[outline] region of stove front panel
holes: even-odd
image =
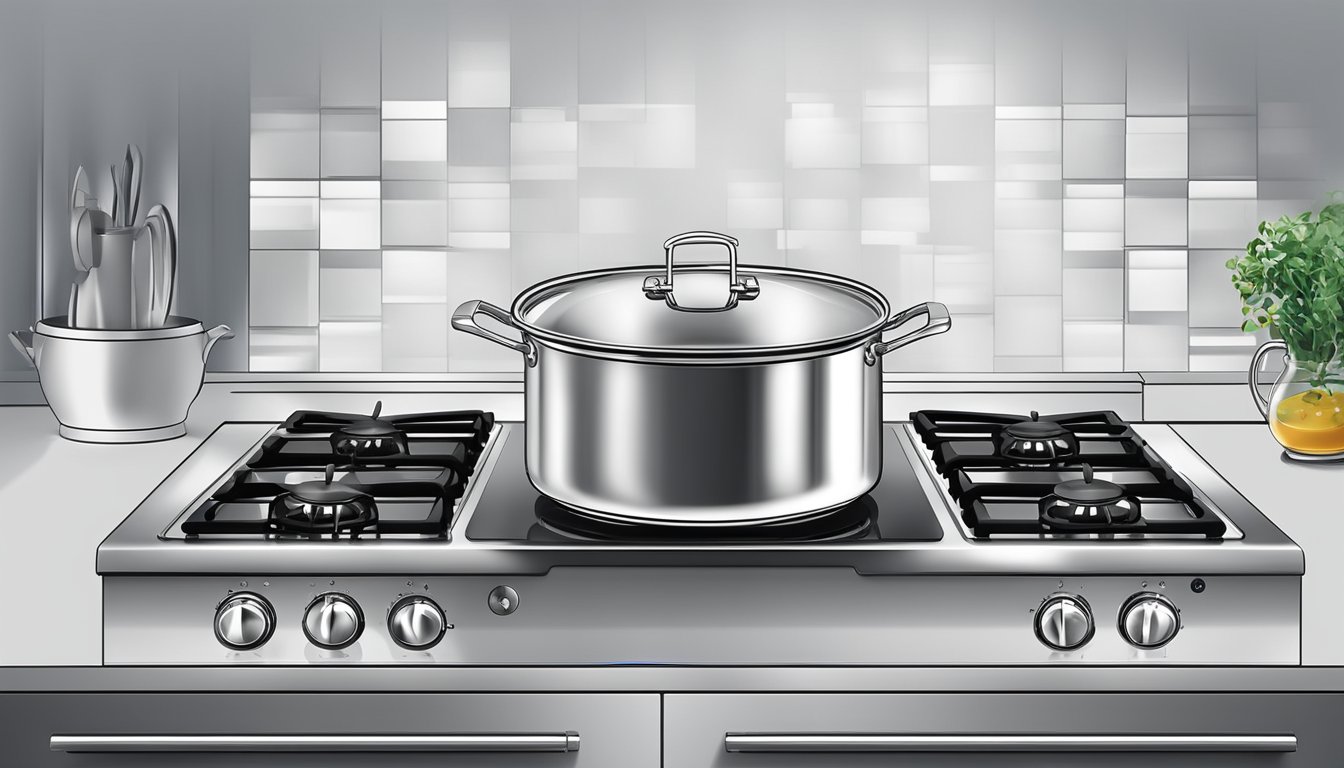
[[[323,577],[279,576],[109,576],[104,578],[104,662],[131,665],[331,664],[558,665],[659,664],[680,665],[1001,665],[1295,665],[1300,663],[1300,577],[1210,575],[1196,581],[1192,576],[861,576],[849,568],[606,568],[556,567],[545,576]],[[253,650],[229,651],[214,636],[215,610],[233,591],[261,595],[273,609],[276,627],[268,642]],[[304,609],[329,591],[345,595],[361,607],[366,625],[358,641],[341,650],[321,650],[303,633]],[[1120,609],[1135,593],[1160,593],[1179,610],[1180,626],[1175,638],[1161,648],[1141,651],[1120,636]],[[1054,651],[1038,640],[1035,622],[1044,600],[1059,593],[1080,596],[1092,612],[1096,631],[1078,651]],[[425,595],[442,608],[450,627],[438,644],[424,651],[408,651],[392,642],[387,623],[390,606],[407,595]],[[512,588],[513,600],[502,602],[503,586]]]

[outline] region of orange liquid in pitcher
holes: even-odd
[[[1331,393],[1320,390],[1309,390],[1284,399],[1279,404],[1269,425],[1276,438],[1287,448],[1304,454],[1329,454],[1344,452],[1344,391]]]

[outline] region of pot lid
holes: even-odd
[[[542,339],[604,353],[670,358],[773,356],[846,346],[877,333],[887,318],[890,306],[882,295],[867,285],[835,276],[789,269],[737,265],[737,239],[713,232],[695,231],[677,235],[664,242],[665,265],[590,272],[567,276],[535,286],[518,297],[513,306],[514,320],[522,329]],[[718,245],[726,249],[726,264],[675,266],[675,248],[687,245]]]
[[[842,346],[875,335],[889,314],[889,306],[880,293],[862,284],[833,276],[783,268],[744,265],[737,274],[739,290],[730,289],[732,270],[721,265],[690,265],[678,268],[670,282],[666,271],[654,265],[573,275],[538,285],[521,295],[512,307],[516,322],[528,332],[543,339],[604,351],[680,356],[767,354]]]

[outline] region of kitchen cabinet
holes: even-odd
[[[5,745],[0,764],[36,768],[74,766],[86,768],[162,768],[185,765],[261,768],[384,766],[432,766],[462,768],[650,768],[659,764],[660,707],[656,694],[501,694],[113,693],[28,693],[0,695],[0,742]],[[249,743],[253,751],[204,751],[202,737],[231,744]],[[280,735],[308,737],[310,751],[294,751],[290,740],[275,741]]]
[[[1344,696],[1333,694],[1268,694],[1130,693],[1111,692],[1078,694],[993,693],[971,694],[707,694],[667,695],[664,702],[664,768],[741,768],[771,766],[782,768],[871,768],[881,765],[1005,768],[1071,768],[1075,766],[1219,768],[1262,766],[1338,766],[1344,750],[1344,735],[1337,726],[1344,711]]]

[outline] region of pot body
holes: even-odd
[[[227,325],[205,330],[198,321],[174,316],[164,328],[140,330],[99,330],[68,327],[64,316],[40,321],[32,332],[10,334],[20,350],[26,352],[37,369],[40,385],[65,437],[88,442],[111,443],[140,442],[167,439],[185,434],[185,419],[202,386],[206,359],[215,341],[233,336]]]
[[[536,364],[526,367],[526,465],[532,483],[546,496],[596,517],[623,522],[703,526],[782,521],[843,505],[869,491],[878,481],[881,467],[880,366],[867,363],[864,344],[818,356],[738,364],[684,365],[591,356],[531,338],[536,352]]]

